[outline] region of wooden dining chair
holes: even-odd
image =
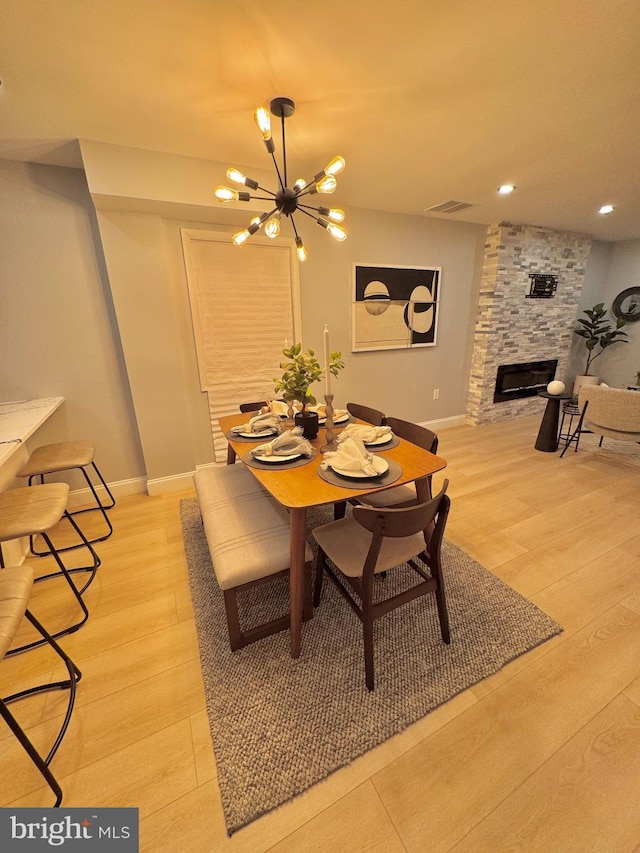
[[[427,428],[408,421],[389,416],[386,420],[386,425],[391,427],[393,433],[399,437],[436,455],[438,447],[438,437],[436,433]],[[368,495],[356,500],[360,503],[370,506],[395,507],[411,506],[417,503],[416,485],[412,483]],[[431,482],[431,477],[427,477],[428,497],[432,497]]]
[[[239,404],[239,409],[241,413],[245,413],[258,412],[262,408],[267,406],[267,401],[250,402],[244,403]]]
[[[440,493],[425,503],[396,509],[356,506],[350,516],[313,529],[313,535],[319,546],[314,591],[314,606],[318,606],[321,598],[323,575],[325,571],[362,622],[364,646],[366,686],[370,690],[374,690],[373,622],[390,611],[426,594],[435,593],[442,639],[445,644],[450,644],[450,632],[441,563],[441,547],[450,505],[446,490],[449,484],[446,479]],[[386,599],[373,601],[374,580],[376,575],[407,565],[414,571],[419,579],[416,584]],[[352,594],[349,587],[357,594],[359,602]]]
[[[384,413],[377,409],[351,402],[346,404],[346,407],[349,413],[354,417],[376,426],[381,426],[386,423],[386,419]]]
[[[363,504],[368,506],[385,507],[401,507],[415,505],[418,501],[415,484],[399,486],[379,492],[372,493],[360,498],[353,498],[349,501],[354,505]],[[437,434],[425,427],[420,426],[411,422],[388,416],[386,420],[386,425],[391,427],[394,434],[436,455],[438,447],[438,438]],[[346,510],[346,502],[342,501],[334,504],[334,519],[339,519],[344,517]],[[431,479],[430,475],[427,479],[427,496],[432,497]]]

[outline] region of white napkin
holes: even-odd
[[[385,437],[391,438],[392,434],[391,426],[380,426],[357,424],[352,424],[347,425],[337,436],[337,442],[341,443],[348,438],[357,437],[364,443],[376,441]]]
[[[261,410],[274,415],[285,417],[288,415],[289,405],[287,402],[277,400],[273,401],[270,401],[268,406],[270,408]],[[293,412],[297,412],[301,410],[301,405],[298,400],[292,402]]]
[[[314,451],[310,442],[302,437],[302,427],[294,427],[294,428],[281,434],[270,442],[258,446],[251,449],[252,456],[287,456],[297,454],[303,455],[309,457],[313,456]]]
[[[356,436],[346,438],[339,446],[338,451],[325,453],[321,466],[324,470],[330,467],[352,472],[362,472],[367,476],[375,476],[379,473],[373,463],[374,455],[367,451],[361,439]]]
[[[240,426],[232,427],[231,432],[235,434],[244,433],[253,433],[258,434],[275,430],[279,432],[280,428],[280,423],[278,418],[271,413],[257,415],[251,418],[249,422]]]

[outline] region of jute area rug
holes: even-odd
[[[594,434],[586,433],[581,435],[577,455],[583,452],[588,453],[597,458],[605,459],[629,465],[640,466],[640,443],[629,441],[623,441],[605,437],[601,446],[599,446],[600,437]],[[565,457],[574,452],[574,444],[566,452]]]
[[[322,600],[312,620],[303,625],[302,656],[296,661],[290,657],[288,632],[282,632],[231,654],[229,648],[223,599],[214,576],[196,498],[181,501],[183,532],[211,733],[227,830],[229,834],[300,793],[370,749],[394,735],[473,684],[499,670],[511,660],[561,632],[562,628],[532,603],[499,580],[457,547],[445,541],[443,555],[452,640],[448,647],[441,640],[434,596],[425,596],[385,616],[375,624],[375,692],[365,688],[361,623],[327,578]],[[241,601],[243,624],[254,624],[288,610],[288,583],[276,581]],[[411,573],[399,569],[379,583],[385,596]],[[308,529],[332,520],[331,510],[324,507],[308,512]]]

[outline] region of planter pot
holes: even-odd
[[[315,412],[310,412],[304,411],[296,413],[294,417],[295,425],[302,427],[303,433],[303,437],[310,440],[317,437],[319,425],[318,418],[318,414]]]
[[[600,381],[599,377],[590,375],[578,375],[575,379],[573,387],[573,392],[576,397],[581,385],[597,385]]]

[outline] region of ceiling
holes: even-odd
[[[454,199],[472,207],[440,218],[485,224],[507,221],[581,232],[612,241],[640,238],[640,3],[636,0],[337,0],[55,0],[1,0],[0,17],[0,157],[80,168],[79,138],[208,159],[250,168],[270,169],[269,159],[252,119],[253,108],[281,94],[296,101],[296,114],[286,121],[289,171],[307,177],[319,171],[336,152],[348,162],[331,203],[426,216],[425,209]],[[496,194],[502,183],[517,185],[510,197]],[[616,207],[608,217],[596,213],[604,202]]]

